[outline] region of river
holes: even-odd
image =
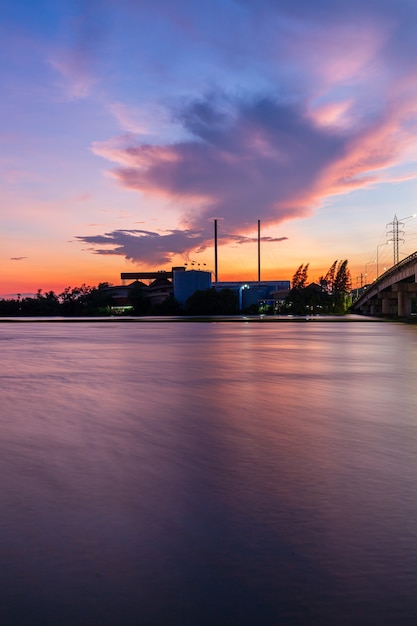
[[[0,323],[1,366],[0,371],[0,623],[5,626],[254,625],[416,625],[417,617],[417,326],[374,321],[350,322],[221,323],[124,322],[41,323]]]

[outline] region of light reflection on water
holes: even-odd
[[[1,368],[0,513],[0,582],[2,593],[0,624],[416,624],[417,610],[417,415],[416,410],[417,328],[400,325],[375,323],[195,324],[191,323],[103,324],[91,322],[80,324],[46,324],[0,325]]]

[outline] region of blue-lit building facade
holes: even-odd
[[[259,306],[273,312],[278,312],[290,289],[290,281],[241,281],[221,282],[213,283],[213,287],[218,290],[223,289],[229,289],[235,292],[237,298],[239,310],[243,311],[253,306]]]
[[[234,292],[236,296],[239,310],[243,311],[248,309],[252,306],[259,306],[273,312],[278,312],[282,303],[288,294],[290,289],[290,281],[244,281],[212,282],[211,273],[207,271],[197,270],[178,271],[173,271],[173,276],[174,296],[181,306],[184,306],[188,298],[197,291],[203,291],[212,288],[217,290],[228,289]]]
[[[202,291],[212,288],[211,272],[200,270],[195,270],[179,271],[178,269],[173,271],[173,289],[174,297],[179,304],[183,307],[190,296],[194,294],[197,291]]]

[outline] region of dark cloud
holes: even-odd
[[[176,254],[183,254],[188,250],[198,248],[202,250],[205,246],[205,241],[201,232],[194,230],[172,230],[162,234],[156,232],[134,229],[136,230],[118,230],[96,236],[81,236],[76,239],[90,245],[97,255],[119,255],[135,262],[140,262],[152,265],[163,265],[172,262],[172,257]]]
[[[271,224],[287,218],[305,215],[311,208],[305,197],[323,169],[343,151],[346,138],[328,128],[316,126],[299,106],[268,97],[247,100],[211,97],[188,103],[177,116],[191,139],[167,145],[134,144],[132,140],[122,148],[104,144],[94,144],[95,152],[123,165],[112,172],[122,186],[146,193],[161,193],[184,205],[184,214],[192,228],[202,228],[212,214],[221,216],[228,230],[250,230],[257,217]]]
[[[141,230],[115,230],[104,235],[76,237],[81,241],[90,245],[97,255],[114,255],[123,256],[131,261],[158,266],[172,263],[174,255],[180,254],[188,258],[190,251],[202,252],[208,247],[213,247],[213,233],[209,233],[195,230],[172,230],[161,234],[156,232]],[[219,243],[231,243],[244,244],[256,242],[258,238],[219,233]],[[276,237],[261,237],[261,241],[267,243],[285,241],[287,237]]]
[[[20,256],[18,257],[11,257],[10,260],[15,261],[19,261],[29,258],[25,256]]]

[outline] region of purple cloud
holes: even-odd
[[[126,135],[117,141],[96,143],[93,148],[95,153],[119,165],[111,173],[121,186],[151,195],[162,195],[182,206],[184,230],[173,231],[165,235],[143,231],[118,231],[94,238],[79,237],[82,241],[99,246],[112,245],[111,250],[97,250],[102,254],[121,254],[132,260],[150,260],[161,263],[169,261],[174,253],[186,253],[199,246],[203,249],[212,238],[211,225],[214,216],[222,218],[222,232],[253,232],[256,219],[261,219],[263,224],[269,225],[308,215],[328,196],[366,185],[377,179],[375,172],[391,164],[407,141],[407,134],[401,126],[401,109],[388,109],[371,120],[356,121],[355,133],[348,125],[325,122],[329,111],[314,114],[296,103],[265,96],[256,99],[232,98],[219,95],[191,102],[176,112],[175,118],[181,125],[186,139],[169,144],[153,145],[138,142],[134,135]]]
[[[78,240],[90,245],[95,254],[124,256],[125,258],[134,262],[158,266],[172,263],[174,255],[181,254],[188,258],[190,251],[202,252],[213,245],[213,233],[194,230],[173,230],[161,234],[156,232],[141,230],[115,230],[104,235],[90,236],[78,236]],[[239,245],[256,242],[257,238],[223,233],[219,235],[219,243],[235,243]],[[286,237],[275,237],[263,236],[260,241],[268,243],[285,241]]]
[[[135,143],[133,135],[128,137],[124,146],[116,146],[112,143],[96,143],[93,148],[95,153],[121,165],[111,172],[122,186],[150,194],[161,194],[177,200],[185,205],[184,216],[191,228],[205,228],[206,221],[214,215],[223,217],[225,229],[245,231],[253,228],[255,216],[270,224],[291,217],[306,215],[311,209],[305,201],[306,190],[310,190],[319,173],[343,151],[345,139],[333,130],[316,126],[300,107],[267,97],[251,100],[233,100],[219,97],[217,101],[209,98],[190,103],[175,115],[190,138],[173,144],[157,145]]]
[[[223,88],[174,106],[168,96],[164,96],[172,115],[173,124],[169,139],[144,139],[145,135],[130,133],[115,139],[93,143],[93,152],[113,163],[111,174],[121,187],[139,192],[145,196],[158,196],[168,199],[167,206],[181,207],[180,229],[166,233],[119,230],[94,238],[78,237],[92,246],[98,254],[121,254],[132,260],[167,262],[174,255],[205,247],[212,238],[212,218],[222,218],[222,232],[244,234],[223,236],[222,241],[251,241],[244,235],[254,230],[257,218],[266,226],[310,215],[328,197],[380,182],[382,170],[399,163],[400,155],[410,148],[415,133],[417,96],[414,77],[417,58],[413,7],[407,1],[375,0],[344,2],[336,0],[299,1],[239,0],[229,3],[215,3],[218,10],[236,18],[230,21],[232,36],[219,19],[216,28],[204,9],[201,15],[190,0],[180,0],[174,10],[166,3],[155,11],[162,31],[176,41],[175,54],[189,50],[188,43],[209,42],[211,70],[206,84],[222,84]],[[173,81],[179,80],[178,67],[187,87],[177,93],[198,93],[200,88],[188,63],[173,64]],[[240,63],[242,67],[242,92],[253,95],[233,95],[226,89],[236,89],[235,73]],[[136,5],[131,18],[139,20],[143,6]],[[212,48],[212,34],[216,32],[216,43]],[[212,68],[218,68],[218,83]],[[151,46],[157,57],[161,51]],[[265,91],[259,96],[261,83]]]
[[[114,255],[123,256],[131,261],[144,263],[157,266],[171,263],[174,254],[183,254],[186,250],[197,249],[201,251],[205,248],[206,242],[201,232],[194,230],[173,230],[163,234],[151,231],[137,230],[117,230],[101,235],[76,237],[81,241],[90,245],[96,254],[103,255]]]

